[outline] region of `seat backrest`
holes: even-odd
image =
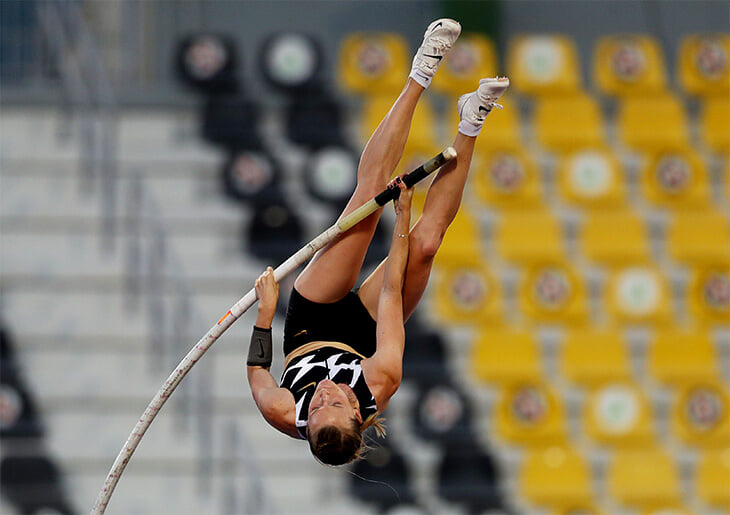
[[[527,455],[519,473],[522,492],[526,499],[537,505],[556,507],[563,507],[591,502],[593,497],[592,488],[591,472],[585,459],[572,448],[555,446],[540,450],[536,450]]]
[[[393,33],[379,33],[354,33],[347,36],[341,43],[337,68],[336,72],[339,82],[345,90],[354,94],[372,95],[377,94],[397,94],[403,86],[403,78],[407,74],[409,63],[409,54],[407,42],[400,35]]]
[[[486,153],[477,152],[473,157],[470,172],[470,180],[474,187],[474,192],[479,200],[489,207],[523,210],[530,207],[536,207],[542,204],[542,189],[536,163],[523,149],[516,148],[512,149],[499,149]]]
[[[516,92],[527,95],[568,94],[581,90],[581,80],[577,49],[575,43],[568,36],[555,34],[525,35],[513,38],[509,47],[507,61],[509,74]]]
[[[640,508],[672,507],[680,504],[680,484],[678,467],[666,451],[656,448],[641,450],[624,450],[616,452],[608,468],[607,480],[609,492],[619,504]]]
[[[473,91],[481,78],[488,77],[493,77],[499,74],[498,69],[496,52],[493,42],[480,33],[462,33],[457,41],[444,59],[439,71],[434,77],[432,86],[435,91],[454,97]]]
[[[558,172],[557,181],[559,195],[568,203],[584,208],[602,210],[619,208],[625,204],[626,198],[626,183],[620,163],[612,151],[607,148],[581,148],[567,154],[559,159],[557,168]]]
[[[617,330],[605,330],[592,327],[584,329],[576,329],[568,332],[560,351],[560,368],[564,377],[576,384],[586,386],[597,386],[607,382],[627,380],[631,377],[631,371],[628,350],[625,342]]]
[[[699,378],[679,388],[674,395],[671,418],[672,422],[672,432],[679,440],[688,445],[708,449],[721,449],[726,448],[730,434],[730,393],[726,384],[712,380]]]
[[[702,211],[679,213],[674,214],[667,230],[667,249],[671,257],[682,264],[693,265],[712,265],[720,263],[727,263],[728,255],[728,248],[730,248],[730,224],[723,214],[715,210],[710,209]]]
[[[563,232],[559,222],[549,211],[538,209],[524,212],[502,212],[496,225],[495,234],[497,250],[505,260],[518,263],[527,263],[562,259],[565,253],[565,245],[563,239]]]
[[[649,155],[641,171],[640,188],[643,197],[652,204],[661,207],[680,209],[708,209],[710,202],[710,187],[707,169],[703,161],[695,150],[685,149],[669,149],[655,152]]]
[[[715,348],[708,332],[701,330],[693,329],[681,330],[677,328],[667,328],[656,333],[648,352],[648,366],[650,374],[659,382],[672,385],[686,384],[698,380],[711,380],[717,378],[717,358]]]
[[[521,330],[516,330],[508,328],[496,328],[485,326],[479,330],[472,347],[472,357],[471,361],[473,374],[479,380],[490,383],[507,384],[513,384],[531,380],[542,375],[542,367],[540,354],[537,342],[533,333]]]
[[[685,92],[691,95],[702,96],[727,96],[730,92],[730,35],[717,33],[713,34],[691,34],[684,37],[681,42],[678,54],[677,70],[680,83]]]
[[[627,34],[623,35],[610,35],[599,38],[593,54],[593,79],[596,86],[601,92],[610,96],[650,96],[665,91],[667,84],[666,71],[663,54],[658,41],[651,36],[644,34]]]
[[[568,261],[547,261],[528,265],[522,274],[519,284],[519,304],[523,313],[532,321],[546,323],[560,323],[581,325],[588,321],[588,298],[586,286],[584,279]]]
[[[599,147],[605,144],[605,135],[603,115],[599,104],[589,96],[583,93],[578,94],[541,98],[536,102],[533,113],[533,130],[540,145],[550,151],[557,153],[562,153],[585,147]]]
[[[653,430],[653,417],[648,401],[640,389],[634,384],[626,382],[615,382],[605,384],[592,390],[588,397],[583,411],[585,424],[589,437],[598,443],[625,447],[644,447],[653,443],[656,437]]]
[[[618,322],[635,323],[643,323],[648,322],[657,324],[668,323],[671,319],[671,311],[670,307],[671,297],[670,287],[666,278],[656,267],[648,265],[622,267],[612,270],[609,277],[608,283],[604,290],[604,299],[608,310],[613,320]]]
[[[580,237],[583,251],[588,258],[595,263],[617,265],[647,262],[650,258],[648,232],[644,221],[633,212],[627,209],[613,212],[589,212],[583,224]],[[620,227],[620,237],[605,237],[614,233]]]

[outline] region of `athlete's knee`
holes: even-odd
[[[434,259],[442,243],[445,232],[437,227],[415,227],[411,236],[411,246],[416,259],[420,259],[424,261],[430,261]]]

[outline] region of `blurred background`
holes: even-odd
[[[719,1],[391,1],[267,1],[1,0],[0,5],[0,343],[1,512],[11,514],[74,514],[88,512],[119,450],[153,395],[189,349],[246,292],[266,265],[277,265],[332,223],[354,187],[357,158],[365,142],[402,87],[426,25],[442,15],[458,19],[465,29],[419,106],[399,171],[408,171],[449,144],[457,128],[456,99],[485,76],[508,75],[513,85],[480,134],[462,209],[443,243],[424,302],[407,326],[404,383],[386,411],[388,437],[371,441],[367,458],[344,471],[315,464],[306,445],[279,434],[263,421],[249,395],[244,362],[255,309],[243,316],[192,370],[147,432],[111,500],[108,514],[348,513],[724,514],[730,513],[730,233],[728,208],[730,133],[730,4]],[[387,209],[365,265],[365,274],[385,255],[393,217]],[[292,277],[284,281],[274,335],[280,339]],[[280,375],[284,359],[276,353],[272,373]],[[416,211],[426,188],[418,188]]]

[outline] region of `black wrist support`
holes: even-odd
[[[265,368],[269,368],[272,363],[272,328],[264,329],[254,326],[251,338],[247,361],[248,366],[259,366]]]

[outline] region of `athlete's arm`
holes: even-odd
[[[293,396],[288,390],[280,388],[269,370],[271,363],[271,337],[270,332],[278,298],[279,288],[273,277],[273,269],[269,267],[256,281],[255,286],[259,301],[258,308],[258,313],[250,350],[247,370],[248,380],[255,403],[267,422],[279,430],[291,436],[298,437],[295,425],[295,404]],[[268,330],[268,342],[265,342]],[[257,337],[264,341],[258,342]]]
[[[409,250],[409,234],[411,202],[413,190],[408,188],[397,177],[396,184],[401,190],[400,198],[395,202],[396,220],[391,245],[385,267],[383,283],[379,298],[377,312],[376,351],[372,357],[362,362],[369,386],[376,400],[379,412],[384,410],[390,398],[399,387],[402,376],[402,366],[405,338],[402,298],[402,291]]]

